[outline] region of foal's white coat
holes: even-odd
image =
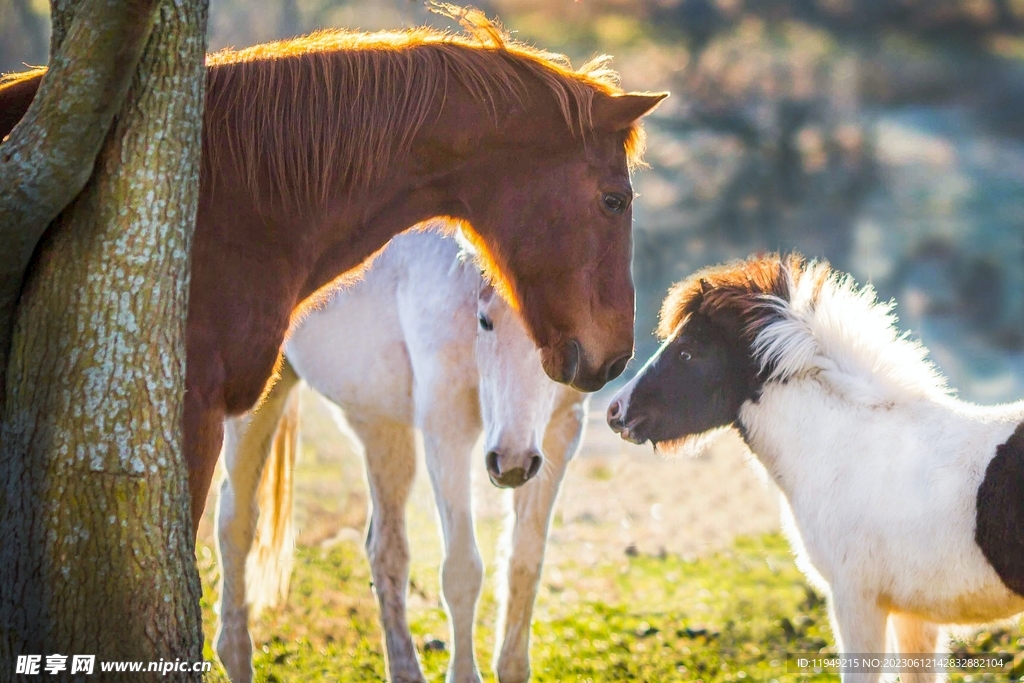
[[[250,584],[270,573],[262,594],[246,595],[246,559],[255,537],[258,481],[290,393],[300,379],[340,406],[364,446],[372,504],[366,546],[381,614],[391,681],[424,681],[406,619],[409,561],[404,512],[415,471],[414,429],[420,429],[446,547],[440,578],[451,627],[452,652],[448,681],[479,682],[473,647],[473,621],[483,576],[471,511],[470,456],[484,426],[486,451],[497,450],[509,467],[539,451],[546,459],[539,475],[515,490],[507,584],[499,614],[500,649],[496,649],[495,669],[502,683],[529,679],[528,639],[552,509],[567,465],[579,445],[584,425],[586,395],[554,383],[544,374],[538,353],[513,311],[484,285],[475,266],[460,259],[456,242],[423,231],[395,237],[361,281],[337,293],[298,325],[284,348],[289,365],[258,411],[227,424],[226,453],[227,476],[222,485],[218,515],[219,545],[224,576],[217,650],[233,682],[250,681],[252,645],[247,628],[248,615],[286,592],[290,561],[272,556],[249,566]],[[493,324],[493,332],[479,329],[480,313]],[[284,552],[290,551],[291,538],[283,538]],[[291,485],[286,473],[277,484]],[[274,507],[291,504],[279,498]]]
[[[784,526],[806,576],[827,595],[840,653],[887,653],[887,622],[899,653],[932,653],[945,650],[940,625],[995,621],[1024,611],[1024,599],[1007,589],[974,541],[976,496],[988,463],[1024,418],[1024,402],[983,408],[955,399],[926,357],[925,348],[897,333],[890,305],[878,303],[871,288],[857,289],[851,280],[831,273],[816,292],[825,265],[817,264],[790,286],[791,301],[765,300],[781,318],[765,326],[756,337],[755,352],[763,367],[775,367],[758,400],[743,403],[737,423],[752,451],[782,492]],[[901,673],[903,683],[936,680],[937,674]],[[847,675],[842,680],[876,681],[881,674]],[[613,399],[628,402],[636,378]]]

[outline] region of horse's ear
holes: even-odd
[[[493,284],[485,280],[481,285],[478,295],[478,300],[483,303],[489,303],[494,296],[495,292]]]
[[[595,96],[592,109],[592,118],[594,130],[606,132],[616,132],[630,127],[636,120],[652,111],[670,93],[637,93],[618,95],[611,95],[599,94]]]
[[[706,294],[711,291],[712,287],[705,278],[701,278],[699,281],[700,288],[702,296]]]

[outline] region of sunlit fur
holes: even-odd
[[[470,458],[483,430],[485,450],[498,450],[511,460],[540,451],[545,463],[537,476],[514,491],[514,513],[504,541],[508,546],[497,628],[501,645],[495,651],[495,669],[504,683],[529,679],[529,632],[552,509],[568,463],[580,443],[587,401],[584,395],[549,380],[541,369],[538,353],[515,314],[497,297],[488,295],[471,259],[460,257],[457,243],[430,232],[414,232],[396,237],[359,282],[329,297],[294,329],[285,349],[291,363],[258,411],[226,423],[225,471],[218,511],[218,540],[222,560],[221,623],[215,647],[234,683],[251,680],[252,643],[247,626],[248,616],[286,597],[292,554],[291,470],[294,466],[296,406],[288,401],[300,378],[342,408],[353,433],[363,443],[373,506],[367,548],[383,626],[391,680],[424,681],[405,615],[409,565],[404,510],[415,468],[414,429],[420,429],[446,546],[440,581],[452,631],[448,681],[479,682],[472,632],[484,572],[473,529],[470,488]],[[478,312],[489,316],[494,331],[479,329]]]
[[[807,577],[827,595],[838,649],[845,653],[929,653],[944,650],[943,625],[992,621],[1024,611],[1024,598],[1006,586],[975,539],[979,487],[991,461],[1024,419],[1024,402],[983,408],[954,398],[921,344],[898,331],[892,303],[879,303],[871,287],[858,287],[849,276],[833,271],[825,264],[772,255],[704,270],[674,287],[665,303],[662,332],[672,338],[694,311],[706,312],[742,338],[760,370],[760,389],[742,405],[734,420],[752,451],[782,492],[784,525]],[[936,674],[903,672],[903,683],[936,680]],[[615,397],[626,410],[637,378]],[[880,675],[846,673],[842,680],[877,681]],[[685,411],[687,406],[658,405],[652,410]],[[636,420],[643,412],[624,413],[622,420]]]
[[[361,188],[380,177],[396,154],[406,150],[438,101],[444,101],[451,81],[459,82],[478,101],[487,103],[495,119],[525,95],[524,75],[536,79],[550,90],[572,134],[584,137],[592,131],[592,105],[595,94],[623,94],[607,56],[600,56],[574,70],[566,56],[545,52],[514,40],[480,11],[445,5],[440,9],[460,22],[466,34],[454,34],[427,27],[369,33],[333,29],[240,50],[223,50],[208,56],[207,121],[206,142],[207,172],[218,165],[216,154],[224,148],[247,173],[254,198],[265,194],[256,187],[262,166],[268,167],[279,194],[301,204],[324,202],[330,188],[342,182]],[[644,146],[643,129],[636,123],[623,136],[630,165],[641,164]],[[280,82],[292,83],[293,92],[281,91]]]
[[[209,57],[202,172],[191,252],[183,438],[194,532],[202,515],[223,440],[225,417],[241,415],[263,401],[296,309],[323,287],[358,268],[393,237],[419,222],[450,215],[468,221],[488,250],[481,255],[489,275],[518,309],[550,377],[590,392],[604,386],[632,349],[635,294],[630,271],[632,207],[619,214],[605,210],[601,195],[613,189],[630,193],[629,165],[638,162],[643,142],[638,122],[668,94],[622,93],[603,59],[574,71],[564,59],[514,42],[477,11],[438,7],[464,24],[463,36],[428,29],[370,34],[331,32]],[[38,70],[0,84],[0,137],[7,135],[27,111],[44,75]]]

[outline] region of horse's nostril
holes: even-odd
[[[493,477],[501,477],[501,470],[499,464],[499,459],[498,455],[494,450],[487,453],[485,460],[487,472]]]
[[[628,362],[631,357],[631,354],[627,354],[618,358],[607,366],[605,381],[610,381],[620,376],[625,369]]]
[[[527,473],[527,480],[533,478],[539,471],[543,463],[543,459],[541,455],[536,454],[532,456]]]
[[[576,378],[581,362],[582,354],[579,342],[572,338],[566,345],[563,352],[562,377],[562,383],[572,385]]]

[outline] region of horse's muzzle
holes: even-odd
[[[560,353],[556,354],[547,349],[542,352],[542,360],[545,371],[553,380],[584,392],[593,392],[599,390],[608,382],[621,375],[632,355],[632,351],[622,353],[613,357],[601,367],[593,371],[586,367],[585,355],[580,342],[571,338],[562,348]]]

